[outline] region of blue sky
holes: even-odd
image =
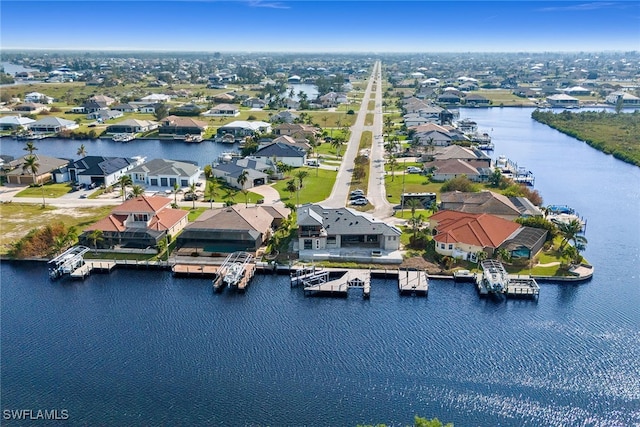
[[[511,52],[640,50],[640,1],[508,1],[295,1],[255,0],[220,1],[208,0],[189,1],[132,1],[88,0],[62,1],[0,0],[0,48],[6,49],[134,50],[248,52]]]

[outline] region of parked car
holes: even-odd
[[[357,195],[364,195],[364,191],[360,189],[356,189],[356,190],[351,191],[350,195],[352,196]]]
[[[359,194],[354,194],[350,195],[350,200],[354,200],[362,198],[366,198],[365,197],[363,193],[357,193]]]
[[[197,201],[199,197],[196,193],[186,193],[184,196],[183,200],[186,201],[192,201],[196,200]]]
[[[418,167],[412,166],[411,166],[406,169],[407,173],[413,174],[417,174],[422,173],[422,169]]]
[[[368,200],[365,198],[357,198],[359,199],[352,200],[350,203],[351,205],[362,206],[366,205],[368,204]]]

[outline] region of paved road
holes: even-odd
[[[371,204],[375,206],[374,216],[381,219],[391,217],[393,212],[392,206],[388,203],[384,183],[384,141],[382,137],[383,124],[382,109],[381,62],[377,61],[374,65],[372,73],[369,79],[355,123],[351,128],[351,135],[333,188],[330,197],[321,203],[324,206],[336,208],[345,206],[348,202],[349,191],[355,158],[358,154],[358,149],[363,131],[371,131],[373,136],[373,142],[370,154],[370,168],[367,197]],[[374,113],[374,121],[373,126],[365,126],[365,119],[368,112]],[[373,111],[368,110],[368,106],[372,93],[374,93],[375,107]]]

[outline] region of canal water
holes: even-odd
[[[345,299],[304,298],[301,289],[290,289],[285,276],[256,276],[246,294],[213,294],[209,280],[173,278],[169,273],[140,270],[116,270],[108,275],[94,275],[81,282],[49,282],[43,264],[1,263],[1,295],[2,409],[67,409],[69,414],[68,425],[301,425],[354,426],[360,423],[410,424],[414,415],[434,417],[463,426],[624,426],[640,424],[640,169],[598,152],[584,144],[530,120],[531,109],[492,109],[461,110],[461,116],[473,119],[492,134],[496,150],[534,172],[538,188],[548,204],[570,204],[588,220],[586,256],[595,267],[595,278],[584,284],[542,283],[539,300],[480,300],[471,285],[432,279],[428,298],[400,297],[392,280],[373,279],[370,300],[364,300],[356,290]],[[202,159],[208,143],[179,149],[185,155],[172,157]],[[141,148],[158,143],[135,141]],[[22,425],[4,420],[2,425]]]

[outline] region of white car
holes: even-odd
[[[412,174],[417,174],[422,173],[422,169],[418,167],[412,166],[411,166],[407,168],[406,172]]]

